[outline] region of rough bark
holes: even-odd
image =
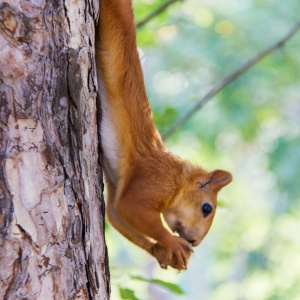
[[[102,178],[98,153],[96,94],[96,79],[94,57],[94,25],[98,12],[98,0],[89,0],[10,0],[0,3],[0,202],[0,252],[0,299],[109,299],[109,276],[104,235],[104,204],[102,198]]]

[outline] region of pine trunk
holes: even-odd
[[[94,23],[97,18],[99,6],[97,0],[10,0],[0,3],[0,211],[0,299],[109,299],[109,274],[104,234],[104,203],[102,197],[102,174],[100,169],[96,101],[97,84],[94,57]]]

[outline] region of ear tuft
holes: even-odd
[[[218,190],[219,190],[231,182],[233,178],[232,179],[232,175],[228,172],[223,170],[216,170],[212,172],[211,171],[211,176],[209,181],[211,184],[211,186]]]

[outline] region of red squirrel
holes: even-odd
[[[107,197],[107,217],[110,222],[121,234],[156,258],[162,268],[171,267],[180,270],[187,268],[188,261],[193,251],[192,247],[199,245],[211,226],[216,211],[218,191],[233,180],[231,175],[228,171],[218,170],[209,172],[184,160],[169,152],[164,145],[160,135],[154,124],[151,110],[146,93],[143,75],[136,43],[136,32],[131,0],[100,0],[100,12],[99,21],[96,31],[96,59],[100,99],[102,112],[101,131],[101,141],[103,152],[103,166],[106,179]],[[169,231],[163,226],[161,215],[170,229]],[[170,230],[178,235],[173,235]]]

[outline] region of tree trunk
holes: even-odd
[[[102,197],[102,177],[98,152],[96,95],[97,87],[94,57],[94,23],[98,15],[98,0],[10,0],[0,3],[0,202],[0,231],[0,299],[109,299],[109,274],[104,236],[104,203]]]

